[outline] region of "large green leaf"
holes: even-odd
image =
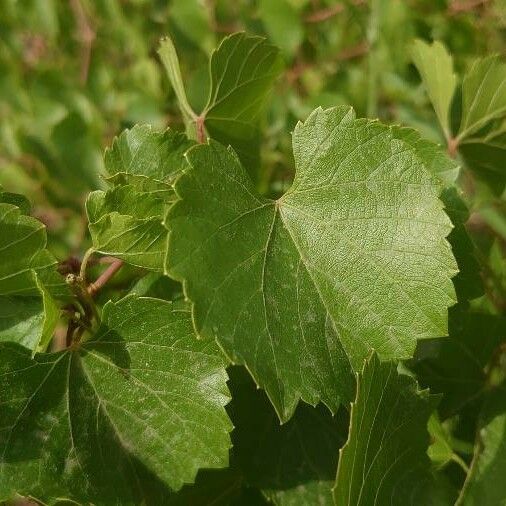
[[[337,467],[338,450],[346,439],[348,416],[342,409],[337,416],[333,416],[321,405],[314,408],[301,403],[289,423],[280,426],[278,418],[264,392],[258,390],[244,368],[234,367],[230,369],[232,400],[228,408],[235,429],[232,435],[233,449],[236,465],[240,468],[245,480],[249,485],[259,489],[275,504],[281,506],[296,505],[333,505],[331,490]]]
[[[365,363],[363,372],[359,375],[356,399],[352,406],[349,439],[340,452],[334,495],[335,506],[397,505],[401,506],[435,504],[431,465],[427,452],[429,441],[427,426],[428,420],[437,403],[437,397],[429,395],[427,391],[418,392],[416,382],[411,377],[397,373],[397,364],[389,362],[381,363],[375,354]]]
[[[491,392],[484,406],[480,421],[476,451],[469,475],[466,480],[461,496],[457,502],[457,506],[506,506],[506,483],[504,479],[506,472],[506,388],[503,386]]]
[[[435,40],[431,45],[421,40],[416,40],[411,49],[411,54],[413,61],[417,68],[427,89],[428,94],[435,110],[441,126],[447,139],[452,136],[449,118],[449,113],[452,100],[455,91],[457,79],[453,69],[453,59],[441,42]]]
[[[192,168],[177,181],[176,190],[181,199],[169,212],[168,225],[171,231],[167,261],[168,273],[183,282],[187,295],[193,303],[195,328],[200,335],[216,339],[234,363],[245,364],[259,385],[266,390],[282,421],[290,418],[300,397],[312,405],[321,400],[335,412],[341,399],[349,399],[353,388],[351,369],[359,370],[370,349],[376,349],[382,358],[409,358],[414,351],[417,339],[442,336],[447,332],[447,308],[456,301],[451,279],[457,268],[445,236],[452,230],[438,195],[441,186],[432,178],[425,163],[428,158],[427,143],[422,141],[423,155],[419,153],[412,130],[387,127],[379,123],[355,119],[353,109],[343,107],[324,111],[318,109],[294,130],[293,145],[297,171],[293,186],[277,201],[260,198],[235,154],[215,142],[189,150],[187,157]]]
[[[208,102],[201,116],[204,118],[204,124],[211,137],[225,145],[230,144],[238,154],[242,162],[248,167],[257,164],[259,156],[258,147],[259,134],[258,127],[259,115],[276,79],[282,71],[282,62],[277,48],[267,43],[264,38],[237,33],[224,39],[216,51],[212,54],[210,62],[210,92]]]
[[[115,304],[105,305],[101,327],[91,339],[58,353],[36,355],[34,359],[22,348],[12,343],[0,343],[0,390],[2,409],[0,415],[0,499],[6,499],[16,492],[50,502],[63,498],[103,505],[118,504],[140,504],[150,492],[150,483],[142,478],[146,472],[152,473],[170,487],[177,490],[185,483],[192,482],[199,468],[223,467],[227,465],[231,425],[224,408],[229,398],[223,360],[213,342],[196,340],[192,330],[190,314],[186,307],[155,299],[128,297]]]

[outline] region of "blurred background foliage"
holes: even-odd
[[[506,46],[506,0],[155,0],[2,0],[0,12],[0,184],[10,191],[20,192],[32,198],[35,216],[47,225],[51,248],[60,259],[85,251],[89,242],[83,208],[86,193],[105,185],[101,179],[103,150],[121,130],[140,122],[183,130],[183,123],[174,94],[156,54],[160,37],[170,34],[177,48],[189,99],[195,110],[200,110],[207,100],[208,57],[224,35],[241,30],[264,36],[282,49],[285,67],[263,117],[261,164],[257,181],[262,193],[281,193],[290,183],[293,173],[290,133],[298,120],[305,118],[316,106],[353,105],[359,115],[416,127],[426,138],[445,143],[433,109],[407,49],[414,39],[441,40],[453,55],[456,69],[461,76],[476,58],[493,53],[504,54]],[[483,263],[491,274],[486,304],[493,313],[501,310],[506,299],[506,270],[503,263],[506,225],[504,198],[464,170],[461,181],[471,213],[468,225],[480,247]]]

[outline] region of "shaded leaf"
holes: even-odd
[[[37,220],[24,214],[17,206],[0,202],[0,295],[39,295],[39,290],[33,273],[35,271],[42,284],[55,296],[64,296],[68,293],[64,281],[56,270],[56,261],[46,248],[47,240],[45,228],[43,224]]]
[[[418,392],[415,380],[406,375],[399,374],[395,363],[381,363],[375,354],[366,362],[358,380],[357,396],[352,406],[349,439],[340,452],[334,495],[335,506],[368,506],[373,504],[406,505],[435,504],[431,466],[427,451],[429,440],[427,425],[430,416],[437,404],[437,397],[429,395],[427,391]]]
[[[475,454],[471,468],[462,492],[455,506],[504,506],[506,502],[506,484],[504,480],[506,473],[506,390],[503,386],[490,393],[482,411]]]
[[[439,406],[440,413],[443,419],[453,415],[457,412],[466,404],[474,400],[484,392],[486,385],[486,377],[485,368],[493,352],[506,337],[506,321],[501,317],[468,311],[465,306],[459,305],[450,310],[449,317],[449,337],[424,341],[419,342],[413,366],[422,387],[430,388],[431,392],[444,394]]]
[[[253,487],[258,488],[275,504],[280,506],[306,504],[333,505],[331,490],[337,467],[338,450],[346,439],[348,416],[342,410],[335,418],[321,405],[314,408],[301,403],[289,423],[280,426],[278,418],[264,392],[259,391],[247,373],[243,368],[234,367],[229,370],[232,395],[232,401],[228,408],[235,429],[232,435],[234,456],[246,482]]]

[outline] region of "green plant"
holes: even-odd
[[[208,103],[199,108],[192,106],[172,39],[162,38],[158,51],[180,111],[183,131],[136,124],[115,137],[100,164],[104,183],[81,182],[94,188],[86,197],[86,220],[92,246],[75,257],[70,249],[58,263],[43,227],[23,195],[0,190],[0,500],[8,501],[20,494],[46,504],[73,501],[82,504],[250,504],[366,506],[373,505],[505,505],[506,428],[504,282],[502,239],[496,231],[485,248],[467,222],[477,203],[484,202],[486,224],[501,228],[504,182],[504,122],[506,118],[506,68],[499,56],[481,58],[458,79],[451,56],[443,44],[415,41],[410,50],[448,146],[442,147],[414,129],[358,117],[352,106],[318,107],[294,125],[291,154],[296,174],[287,189],[262,169],[263,112],[284,66],[280,51],[264,39],[241,32],[228,36],[211,52],[212,37],[194,38],[209,55]],[[281,10],[260,2],[267,29],[276,32],[277,12],[298,21],[297,9],[287,1]],[[303,29],[297,25],[282,45],[288,56],[301,44]],[[377,109],[378,82],[364,109]],[[178,16],[198,16],[176,1]],[[65,121],[80,123],[81,117],[71,112]],[[67,186],[59,197],[72,201]],[[379,45],[377,34],[368,42]]]

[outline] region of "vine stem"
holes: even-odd
[[[90,296],[94,296],[118,271],[123,265],[123,261],[119,259],[115,259],[101,275],[93,282],[88,285],[87,290]]]
[[[91,246],[85,253],[82,260],[80,268],[80,272],[79,276],[85,283],[86,279],[86,271],[89,260],[93,254],[94,250]]]

